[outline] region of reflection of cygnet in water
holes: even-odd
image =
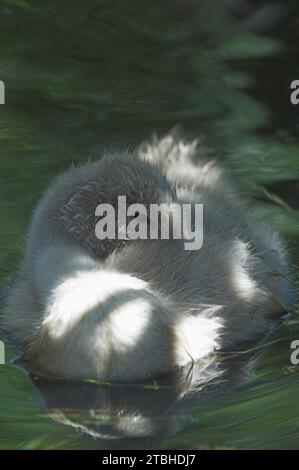
[[[34,377],[33,382],[40,393],[44,407],[53,420],[96,440],[99,447],[113,449],[150,449],[159,448],[171,437],[194,421],[195,416],[200,417],[200,409],[205,407],[206,399],[210,403],[229,393],[234,390],[236,386],[243,386],[255,365],[255,357],[251,355],[237,354],[228,358],[210,357],[180,369],[156,381],[142,384],[117,384],[119,385],[61,382],[55,382]]]
[[[55,376],[70,380],[101,379],[131,381],[159,375],[207,356],[216,349],[230,349],[259,338],[272,327],[275,320],[290,308],[294,299],[292,287],[288,279],[287,258],[280,238],[266,226],[250,216],[235,195],[227,178],[214,162],[206,159],[195,142],[187,145],[170,134],[164,139],[145,144],[134,153],[107,153],[99,161],[70,169],[57,178],[36,208],[29,231],[25,256],[4,310],[2,325],[23,346],[25,363],[29,369],[41,375]],[[107,203],[116,206],[119,195],[126,196],[128,204],[139,203],[147,207],[151,204],[203,204],[203,247],[198,250],[185,250],[184,239],[99,240],[94,233],[97,221],[95,214],[98,204]]]
[[[119,385],[61,382],[55,382],[33,377],[33,382],[39,391],[45,408],[54,421],[61,423],[99,441],[99,445],[107,445],[111,448],[153,448],[180,430],[181,426],[189,421],[194,400],[198,401],[209,387],[216,389],[224,374],[224,367],[214,360],[210,358],[176,371],[153,382],[141,384],[117,384]]]

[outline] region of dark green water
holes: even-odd
[[[162,134],[179,123],[188,136],[201,135],[204,145],[214,150],[232,175],[241,194],[246,197],[253,212],[279,230],[288,241],[292,265],[297,272],[299,229],[299,153],[298,140],[299,108],[290,104],[289,82],[299,78],[297,55],[299,11],[295,3],[289,2],[290,10],[279,14],[275,23],[275,11],[267,12],[270,23],[258,21],[255,8],[237,8],[232,12],[225,1],[214,0],[204,1],[138,1],[138,7],[131,1],[54,1],[44,4],[36,0],[0,0],[0,79],[5,82],[6,104],[0,106],[0,273],[3,284],[20,260],[31,211],[51,179],[73,162],[83,162],[101,155],[104,146],[132,147],[155,132]],[[7,364],[0,367],[0,449],[92,449],[128,447],[155,448],[299,448],[299,408],[298,403],[299,367],[290,363],[291,342],[299,338],[298,307],[277,331],[250,353],[217,357],[215,364],[204,364],[157,384],[129,387],[91,384],[73,385],[47,383],[30,379],[25,370],[8,361],[18,355],[12,344],[6,343]]]

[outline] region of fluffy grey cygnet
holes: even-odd
[[[216,350],[230,350],[261,338],[282,314],[288,311],[294,302],[293,288],[289,280],[288,263],[282,240],[271,229],[248,214],[246,207],[237,198],[227,177],[214,161],[207,161],[196,142],[185,143],[171,134],[161,140],[155,139],[132,153],[107,153],[97,162],[70,169],[59,176],[44,195],[33,214],[24,259],[8,297],[1,324],[22,346],[27,367],[38,373],[70,380],[101,379],[132,381],[155,376],[205,357]],[[102,203],[116,204],[119,195],[126,195],[128,203],[157,204],[203,203],[203,247],[198,250],[185,250],[183,240],[99,240],[95,234],[95,208]]]

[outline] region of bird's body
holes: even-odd
[[[246,208],[235,195],[227,178],[214,162],[201,157],[195,142],[187,145],[171,135],[143,146],[133,154],[117,153],[104,155],[100,161],[71,169],[59,176],[43,197],[33,215],[23,262],[9,296],[2,319],[2,326],[14,336],[24,349],[24,356],[29,367],[38,373],[76,380],[91,378],[117,380],[138,380],[164,373],[177,366],[201,359],[217,349],[230,349],[260,338],[275,324],[275,320],[290,308],[294,299],[285,250],[279,236],[266,226],[249,215]],[[95,234],[95,208],[102,203],[116,204],[118,195],[126,196],[129,204],[138,203],[147,207],[151,204],[203,204],[203,247],[198,250],[185,250],[183,240],[99,240]]]

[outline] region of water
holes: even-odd
[[[0,221],[0,273],[3,284],[14,270],[20,260],[27,227],[32,209],[53,176],[73,162],[82,162],[100,155],[106,145],[132,147],[155,131],[162,134],[179,123],[189,136],[203,135],[203,145],[214,149],[233,176],[241,195],[248,197],[251,210],[281,231],[288,241],[295,272],[298,261],[299,220],[298,207],[299,155],[297,124],[298,109],[289,104],[289,82],[299,77],[296,56],[299,11],[296,5],[279,20],[262,26],[263,34],[256,32],[256,23],[247,31],[244,25],[256,10],[237,8],[233,16],[226,2],[206,1],[172,2],[172,9],[167,8],[168,3],[139,1],[137,11],[130,1],[94,1],[80,2],[54,1],[42,8],[37,0],[28,0],[21,3],[6,0],[0,4],[0,79],[4,81],[6,104],[0,107]],[[298,307],[275,332],[250,351],[217,356],[157,382],[131,386],[91,383],[77,385],[51,382],[32,377],[16,363],[10,362],[19,352],[6,340],[6,365],[0,365],[0,448],[22,449],[183,448],[191,449],[218,448],[299,448],[299,408],[296,399],[299,382],[299,367],[290,363],[290,343],[299,337]]]

